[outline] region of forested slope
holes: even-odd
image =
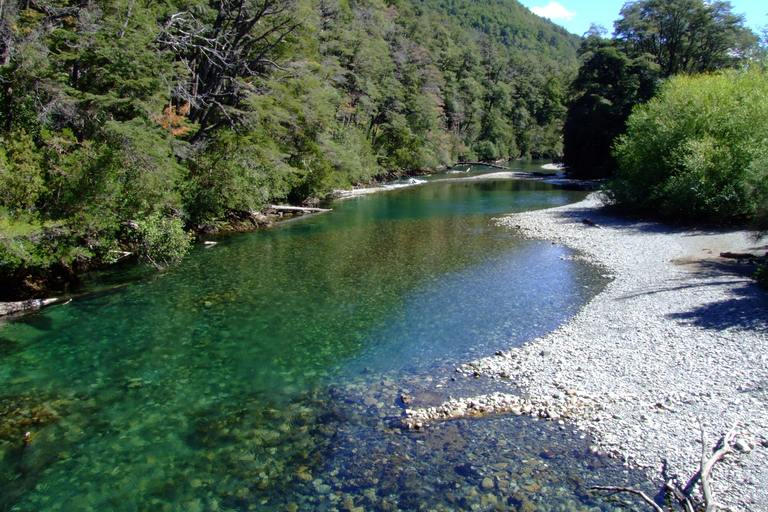
[[[575,69],[577,39],[535,15],[513,0],[472,2],[307,0],[4,0],[0,5],[0,270],[4,282],[31,293],[52,267],[67,275],[94,263],[107,263],[127,250],[160,267],[184,256],[186,229],[225,222],[231,215],[244,216],[275,200],[306,201],[392,171],[435,169],[463,159],[491,159],[560,154],[564,91]]]
[[[577,65],[576,53],[581,43],[581,37],[568,32],[563,28],[536,15],[517,1],[503,0],[412,0],[413,4],[446,16],[449,20],[459,23],[461,27],[474,29],[490,37],[497,42],[503,44],[510,56],[515,56],[519,59],[527,54],[545,62],[547,66],[564,67]]]

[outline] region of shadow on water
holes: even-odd
[[[0,337],[0,358],[5,357],[20,350],[19,342],[13,340],[2,337]]]

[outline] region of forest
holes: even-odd
[[[680,209],[658,207],[690,201],[665,198],[660,190],[717,190],[731,178],[730,199],[712,200],[702,193],[684,217],[768,218],[762,175],[765,160],[734,159],[732,165],[749,170],[749,180],[737,173],[678,178],[681,171],[707,159],[714,170],[721,145],[710,132],[699,133],[696,144],[669,149],[690,154],[666,170],[678,187],[654,186],[664,180],[637,160],[630,132],[642,126],[629,115],[684,83],[676,78],[733,69],[756,74],[736,89],[751,87],[765,79],[765,44],[725,2],[642,0],[625,4],[611,39],[596,26],[581,38],[534,14],[513,0],[0,0],[0,277],[1,299],[41,296],[85,271],[129,256],[162,269],[183,258],[196,232],[209,232],[234,223],[257,225],[259,210],[275,202],[314,206],[334,191],[404,173],[428,172],[469,160],[493,161],[523,157],[560,157],[571,176],[612,179],[606,188],[612,201],[630,208],[680,215]],[[760,156],[764,143],[752,137],[752,155]],[[632,181],[652,176],[653,186]],[[745,142],[734,134],[731,148]],[[760,99],[748,91],[743,98]]]
[[[514,0],[392,1],[364,0],[2,0],[0,14],[0,279],[17,295],[32,296],[91,267],[111,263],[128,252],[160,268],[184,257],[190,234],[199,229],[214,229],[234,219],[247,219],[271,202],[314,204],[335,189],[368,182],[391,173],[439,169],[462,160],[493,160],[529,156],[558,156],[562,151],[561,134],[568,85],[575,74],[580,38],[535,15]]]

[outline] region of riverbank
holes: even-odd
[[[368,185],[347,190],[336,189],[331,196],[337,199],[341,199],[389,191],[399,188],[414,186],[426,183],[449,182],[468,182],[498,180],[515,180],[540,181],[563,186],[570,186],[585,189],[591,189],[596,186],[594,182],[568,178],[559,173],[541,172],[527,172],[515,170],[496,170],[485,173],[462,176],[453,176],[449,178],[442,178],[426,180],[415,177],[411,177],[406,180],[384,184]],[[556,164],[546,164],[541,166],[544,171],[558,171]],[[465,174],[471,170],[465,171],[448,171],[449,174]],[[506,169],[499,166],[495,168]]]
[[[704,423],[711,444],[736,424],[738,451],[715,466],[712,483],[718,500],[741,511],[768,511],[768,293],[754,284],[745,265],[718,257],[721,252],[764,251],[746,231],[682,230],[655,223],[618,218],[606,212],[596,194],[582,202],[558,208],[515,214],[497,220],[524,237],[544,239],[571,247],[582,257],[604,268],[615,279],[567,324],[530,344],[461,366],[457,371],[468,378],[491,379],[507,384],[508,393],[453,400],[438,407],[409,410],[410,426],[438,418],[473,415],[482,410],[536,415],[573,424],[595,436],[594,449],[612,454],[634,467],[642,468],[661,483],[665,475],[678,475],[683,486],[697,471],[701,456],[699,419]]]

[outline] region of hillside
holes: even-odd
[[[421,6],[425,9],[439,13],[457,21],[463,28],[476,30],[503,44],[512,55],[519,53],[529,53],[545,61],[546,65],[558,67],[574,67],[578,65],[577,52],[581,42],[581,37],[570,32],[548,20],[534,14],[527,8],[515,0],[413,0],[414,5]]]

